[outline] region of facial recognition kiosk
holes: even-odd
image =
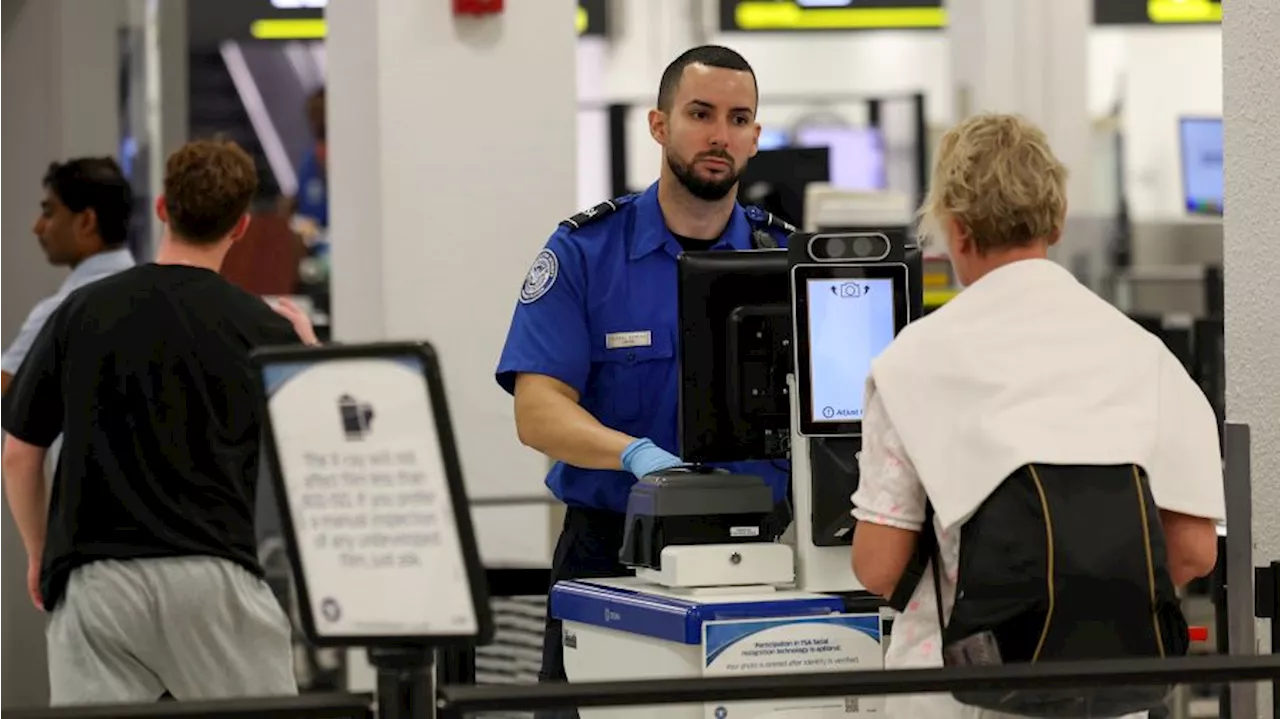
[[[379,717],[394,719],[432,715],[434,709],[433,652],[438,647],[486,643],[493,635],[493,622],[437,357],[429,344],[393,343],[358,346],[264,349],[252,355],[266,403],[267,430],[264,444],[277,494],[305,632],[312,643],[322,647],[365,647],[378,674]]]
[[[796,233],[786,249],[684,253],[679,260],[681,338],[680,437],[682,457],[692,465],[643,478],[632,489],[621,561],[636,570],[636,577],[560,582],[551,591],[548,610],[562,622],[566,674],[571,681],[818,672],[883,668],[881,602],[862,591],[850,569],[851,496],[857,485],[863,393],[871,361],[921,309],[921,289],[913,279],[922,259],[903,226],[879,231]],[[662,708],[666,717],[846,716],[852,709],[843,697],[793,701],[725,702]],[[710,468],[713,463],[762,459],[790,469],[794,516],[789,529],[770,522],[773,499],[763,479]],[[653,716],[653,707],[580,711],[581,718]],[[877,714],[880,700],[853,701],[858,713]]]

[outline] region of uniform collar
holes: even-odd
[[[674,259],[684,250],[667,227],[658,200],[658,182],[653,182],[636,200],[637,220],[629,254],[629,260],[635,260],[664,248]],[[750,226],[742,206],[735,203],[730,219],[718,242],[710,249],[717,250],[734,249],[738,250],[749,249],[751,245]]]
[[[110,274],[133,266],[135,261],[129,249],[124,247],[101,251],[89,256],[80,262],[70,274],[66,281],[70,283],[78,283],[94,279],[103,274]]]

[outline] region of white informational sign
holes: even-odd
[[[476,635],[478,623],[430,395],[420,358],[405,355],[385,358],[338,358],[268,363],[263,368],[275,449],[285,490],[281,509],[288,512],[296,538],[304,593],[319,638]]]
[[[784,617],[768,619],[709,621],[703,625],[703,676],[741,676],[745,675],[883,670],[883,657],[881,617],[877,614],[841,614],[812,617]],[[806,719],[847,719],[851,716],[879,716],[883,705],[882,697],[821,697],[817,698],[706,703],[704,713],[705,719],[778,719],[802,716]]]

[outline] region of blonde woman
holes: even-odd
[[[898,599],[904,610],[895,624],[886,657],[887,668],[936,666],[959,663],[991,663],[980,646],[958,661],[955,619],[977,601],[973,573],[1006,572],[984,601],[1009,604],[1038,591],[1058,602],[1027,600],[1028,629],[1000,637],[1001,662],[1017,661],[1008,645],[1035,645],[1035,657],[1076,652],[1083,637],[1081,611],[1120,612],[1102,603],[1108,591],[1068,600],[1065,572],[1091,572],[1050,558],[1073,550],[1069,539],[1051,544],[1072,526],[1096,522],[1096,533],[1132,527],[1137,555],[1146,559],[1134,580],[1144,588],[1131,605],[1152,621],[1129,623],[1165,655],[1185,650],[1185,627],[1176,606],[1157,618],[1175,600],[1173,588],[1210,572],[1216,562],[1216,522],[1225,514],[1216,420],[1206,399],[1165,345],[1085,287],[1046,255],[1062,237],[1066,214],[1066,169],[1053,153],[1043,132],[1019,116],[982,114],[950,130],[940,143],[928,198],[920,211],[921,229],[930,241],[944,243],[964,290],[942,309],[908,326],[874,362],[867,385],[860,486],[854,496],[853,572],[870,592]],[[1050,504],[1058,499],[1074,513],[1055,517],[1043,581],[1022,584],[1003,551],[978,552],[980,534],[969,531],[1022,474],[1031,474],[1050,501],[1023,516],[1045,539]],[[939,694],[888,699],[885,716],[915,719],[1000,716],[1004,713]],[[1086,484],[1101,496],[1128,491],[1127,499],[1080,508]],[[938,571],[908,572],[924,564],[916,546],[931,546],[936,536]],[[1101,617],[1123,635],[1127,627],[1114,614]],[[1064,491],[1054,496],[1057,474],[1080,470],[1063,481]],[[940,617],[949,618],[946,643]],[[903,573],[917,582],[912,592]],[[969,588],[956,600],[957,585]]]

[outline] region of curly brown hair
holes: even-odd
[[[228,234],[247,211],[258,189],[258,178],[254,160],[233,141],[218,139],[190,141],[167,158],[164,183],[165,203],[172,231],[186,241],[196,244],[214,244]]]

